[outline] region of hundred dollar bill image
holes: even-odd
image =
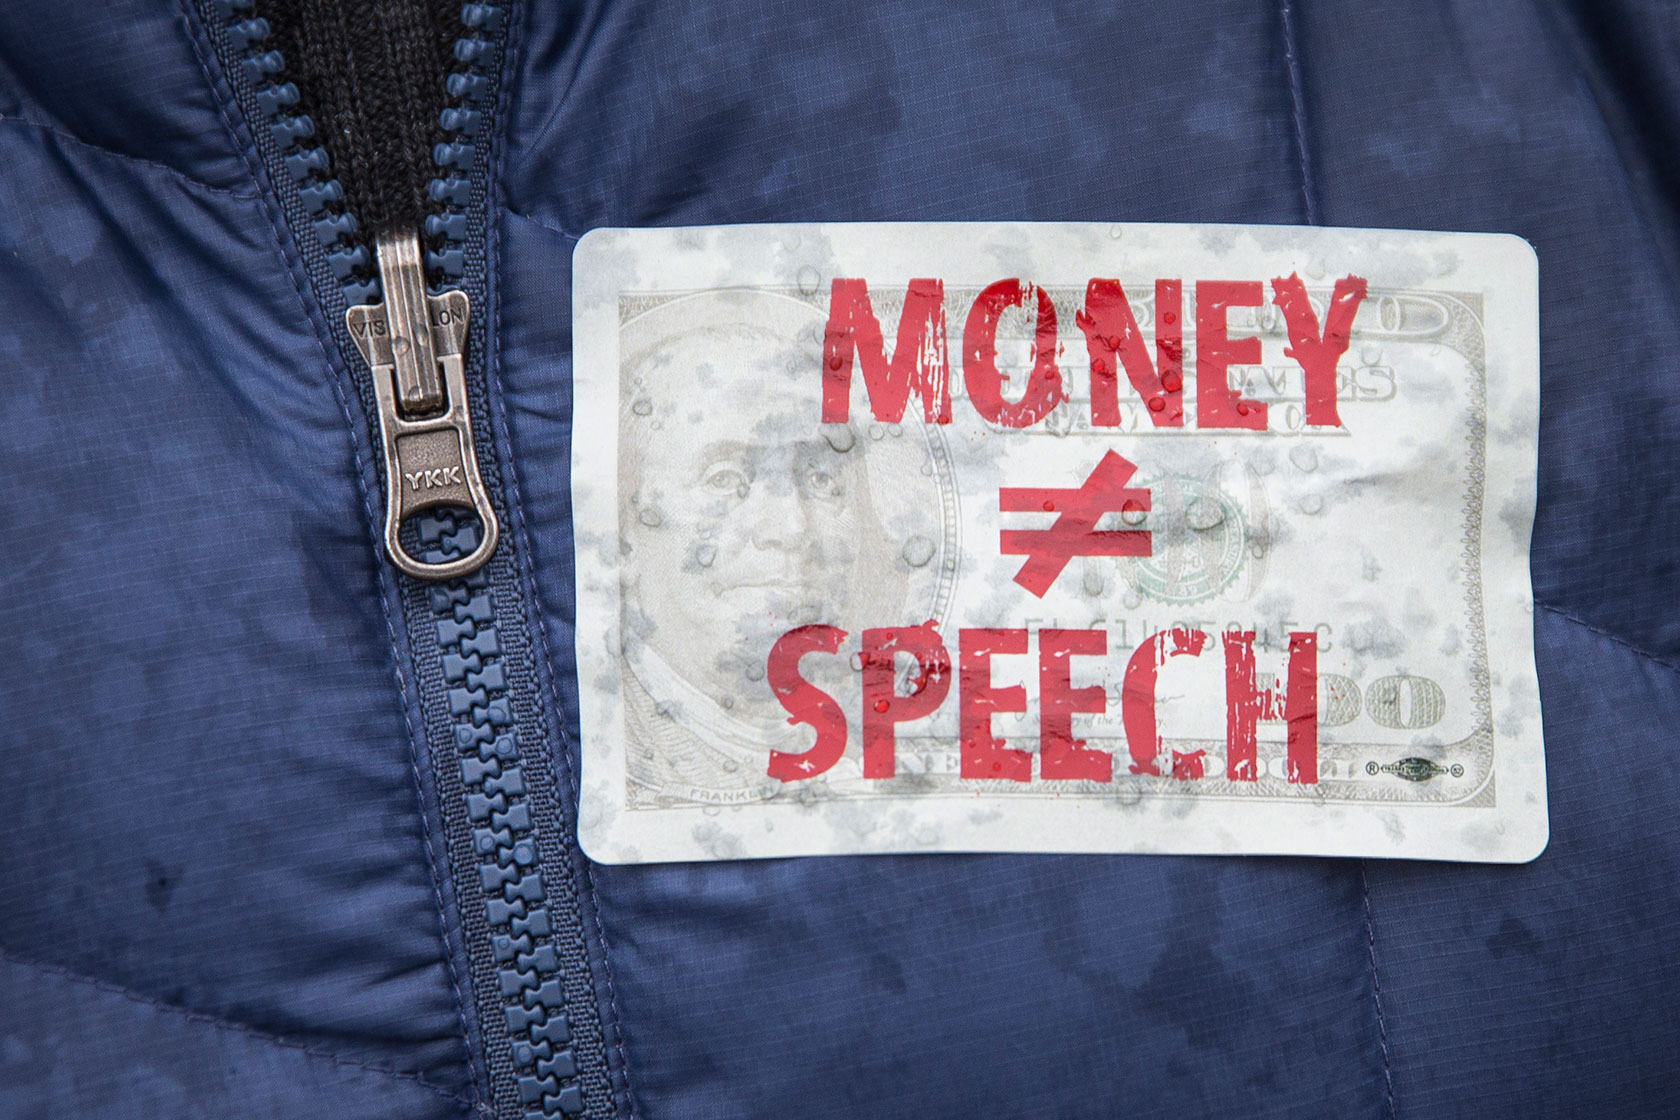
[[[1537,857],[1548,837],[1541,709],[1533,653],[1529,542],[1534,509],[1539,381],[1536,256],[1524,241],[1507,235],[1283,227],[993,223],[751,226],[590,231],[575,249],[573,485],[582,749],[580,841],[606,863],[958,851],[1306,854],[1516,862]]]

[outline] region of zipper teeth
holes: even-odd
[[[484,571],[428,589],[457,747],[464,797],[491,939],[517,1092],[528,1118],[578,1115],[585,1107],[566,1012],[558,948],[554,943],[531,812],[526,793],[488,580]],[[462,525],[448,513],[416,518],[425,561],[436,564],[471,552],[477,543],[477,525]]]
[[[486,1055],[493,1086],[509,1081],[525,1120],[580,1116],[586,1106],[565,1003],[563,967],[540,864],[536,819],[527,797],[507,672],[495,623],[495,603],[486,569],[469,576],[425,588],[436,638],[434,654],[443,679],[458,758],[464,812],[477,862],[476,874],[508,1043],[505,1053]],[[286,78],[283,54],[266,46],[272,28],[252,11],[254,0],[213,0],[237,63],[253,88],[256,106],[309,216],[327,262],[349,305],[375,302],[381,295],[375,263],[323,146],[314,143],[316,124],[307,114],[292,111],[300,92]],[[438,121],[449,139],[435,145],[431,156],[440,173],[428,183],[428,196],[437,208],[423,220],[427,272],[446,286],[460,284],[465,271],[469,207],[474,203],[472,174],[487,119],[484,103],[492,91],[504,7],[472,2],[461,8],[462,31],[453,52],[461,67],[444,81],[448,101]],[[479,528],[443,512],[414,518],[425,561],[436,564],[473,551]],[[473,876],[456,874],[455,878],[458,889]]]
[[[434,145],[432,158],[440,173],[428,183],[428,197],[439,208],[425,219],[422,231],[432,246],[426,253],[427,267],[449,283],[459,283],[465,270],[465,246],[468,230],[467,212],[472,196],[471,172],[477,155],[477,144],[487,119],[483,106],[493,87],[492,68],[496,65],[497,39],[506,15],[503,8],[495,4],[466,3],[459,14],[464,33],[454,43],[453,55],[462,68],[446,77],[444,90],[451,104],[440,112],[439,126],[452,138]]]
[[[580,1115],[586,1107],[564,999],[560,950],[553,934],[532,814],[526,796],[487,572],[483,570],[428,591],[456,738],[463,791],[491,939],[517,1095],[527,1120]],[[428,183],[428,196],[439,208],[425,219],[423,233],[434,245],[426,254],[427,265],[450,283],[459,283],[464,273],[469,208],[474,202],[471,176],[487,120],[485,103],[493,91],[505,7],[467,2],[459,12],[463,30],[452,51],[461,68],[444,79],[450,104],[440,112],[439,125],[452,138],[436,144],[431,157],[441,173]],[[441,510],[441,516],[421,517],[417,529],[430,563],[472,552],[480,528]]]
[[[349,305],[375,302],[381,292],[368,246],[358,243],[359,225],[345,207],[345,191],[331,171],[328,150],[313,141],[318,129],[309,115],[291,110],[300,100],[296,86],[285,79],[285,61],[280,51],[265,46],[272,32],[267,20],[252,14],[253,0],[214,0],[238,64],[253,88],[255,99],[285,170],[297,186],[299,197],[309,216],[328,263]]]
[[[300,99],[296,86],[285,79],[285,61],[280,51],[266,47],[272,29],[265,19],[252,14],[254,0],[215,0],[241,68],[253,87],[264,122],[312,220],[314,231],[349,306],[375,302],[381,294],[375,265],[355,217],[345,207],[345,191],[332,172],[329,152],[314,141],[317,126],[308,114],[291,111]],[[432,160],[439,173],[428,184],[427,195],[437,208],[423,220],[421,232],[426,240],[425,265],[436,287],[458,286],[464,274],[469,205],[472,199],[471,175],[486,117],[483,104],[493,86],[491,70],[496,60],[496,38],[506,14],[502,6],[469,2],[460,10],[461,33],[452,50],[460,68],[446,77],[444,90],[449,103],[439,114],[439,126],[450,138],[433,146]]]

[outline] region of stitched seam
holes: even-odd
[[[190,1021],[250,1037],[329,1062],[336,1066],[360,1070],[414,1083],[438,1095],[462,1105],[471,1105],[471,1101],[417,1073],[359,1061],[314,1048],[299,1040],[260,1030],[220,1016],[160,1000],[125,986],[84,974],[56,965],[24,957],[0,945],[0,958],[16,965],[71,982],[86,985],[162,1012],[178,1015]]]
[[[1296,48],[1296,39],[1291,0],[1280,0],[1280,12],[1282,24],[1286,66],[1289,80],[1296,152],[1301,182],[1301,189],[1307,223],[1316,226],[1321,224],[1307,138],[1300,60]]]
[[[509,440],[506,471],[512,502],[508,512],[524,563],[519,565],[530,613],[535,617],[540,653],[547,671],[542,674],[555,715],[554,726],[561,743],[561,763],[576,806],[581,806],[580,782],[570,760],[570,738],[566,730],[564,709],[558,690],[545,618],[535,583],[534,561],[523,515],[523,500],[516,457],[513,453],[504,397],[500,391],[486,395],[493,398],[499,424]],[[618,1054],[631,1120],[638,1115],[607,942],[600,916],[600,903],[588,859],[571,860],[578,868],[590,901],[591,920],[601,947],[601,958],[613,1028],[613,1048]],[[493,143],[488,189],[486,249],[486,289],[490,291],[500,263],[501,241],[498,221],[498,237],[487,234],[490,220],[497,213],[514,213],[501,203],[506,143],[499,143],[509,114],[505,102],[499,117],[503,125]],[[492,337],[487,343],[487,377],[493,375],[500,385],[502,324],[502,303],[499,287],[492,302]],[[503,100],[511,100],[512,77],[517,71],[520,37],[510,35],[500,82]]]
[[[580,240],[581,235],[569,233],[560,227],[508,208],[504,208],[503,212],[568,240],[575,241]]]
[[[67,131],[22,117],[0,115],[0,123],[29,129],[61,139],[93,153],[162,173],[183,185],[204,192],[247,202],[257,201],[258,193],[241,191],[231,188],[214,186],[161,162],[120,152],[82,139]]]
[[[531,135],[540,138],[548,134],[560,115],[581,77],[585,61],[601,30],[605,16],[599,8],[593,13],[586,12],[584,17],[587,22],[581,36],[574,36],[573,40],[577,45],[565,83],[554,100],[552,109],[542,123],[531,131]],[[514,46],[510,36],[510,47]]]
[[[1307,223],[1317,227],[1321,222],[1307,136],[1304,93],[1291,0],[1280,0],[1279,6],[1292,111],[1293,127],[1303,206]],[[1368,877],[1365,860],[1359,860],[1359,872],[1369,974],[1372,986],[1372,1002],[1377,1028],[1387,1114],[1390,1120],[1396,1120],[1397,1114],[1386,1020],[1383,1007],[1376,959],[1374,929]]]
[[[377,543],[378,522],[366,482],[365,466],[356,435],[356,426],[332,358],[332,350],[323,336],[324,320],[296,274],[303,268],[302,258],[289,252],[282,232],[283,218],[274,211],[278,201],[262,188],[261,159],[248,137],[242,137],[229,114],[233,91],[220,89],[211,68],[208,44],[201,41],[202,30],[182,0],[177,4],[201,70],[218,105],[218,114],[254,183],[278,253],[328,370],[327,380],[344,419],[354,463],[356,483],[371,536]],[[390,592],[386,568],[376,560],[375,569],[381,610],[392,655],[392,669],[398,688],[399,706],[408,738],[408,753],[423,830],[423,846],[431,877],[432,892],[438,908],[442,953],[456,1000],[457,1018],[472,1095],[469,1103],[476,1111],[482,1108],[465,1015],[465,1005],[449,939],[448,912],[444,904],[417,761],[418,743],[407,700],[409,692],[390,609]]]
[[[614,1043],[625,1078],[625,1087],[632,1120],[638,1116],[625,1047],[621,1012],[618,1004],[606,938],[599,914],[599,899],[589,864],[586,858],[582,863],[581,876],[590,900],[591,920],[602,949],[602,962],[610,1009],[613,1015]],[[572,741],[564,725],[564,712],[552,668],[553,663],[545,618],[535,591],[534,577],[522,578],[537,627],[540,651],[549,667],[547,689],[556,712],[555,729],[561,741],[560,759],[567,783],[575,802],[580,803],[580,779],[570,760]],[[529,555],[529,543],[522,511],[509,510],[510,517],[521,551]],[[510,454],[507,474],[515,503],[522,503],[516,468]],[[506,429],[505,407],[498,399],[497,408],[502,425]],[[499,300],[494,320],[498,333],[500,329]]]
[[[1549,603],[1537,602],[1537,606],[1579,626],[1594,634],[1611,642],[1646,660],[1676,673],[1680,673],[1680,665],[1667,660],[1607,630],[1603,629],[1560,608]]]
[[[1365,860],[1361,860],[1359,864],[1369,967],[1382,1061],[1388,1116],[1394,1120],[1397,1115],[1386,1024],[1383,1008],[1377,967],[1370,891]]]

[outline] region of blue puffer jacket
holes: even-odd
[[[396,575],[379,545],[382,496],[367,399],[341,324],[357,283],[322,204],[333,180],[288,104],[257,2],[9,0],[0,10],[0,453],[5,714],[0,792],[0,1115],[7,1117],[1117,1117],[1121,1116],[1540,1117],[1680,1115],[1680,77],[1680,9],[1636,0],[1209,0],[1178,4],[558,0],[465,6],[433,262],[471,292],[479,449],[505,538],[482,577],[429,587]],[[924,856],[626,867],[591,865],[573,840],[578,756],[569,496],[570,253],[594,226],[884,220],[1237,221],[1509,232],[1529,238],[1543,263],[1540,494],[1532,556],[1553,835],[1545,855],[1522,867],[1240,858]],[[447,556],[464,532],[428,521],[419,546]],[[494,754],[499,770],[462,774],[460,746]]]

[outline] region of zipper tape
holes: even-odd
[[[472,446],[492,438],[482,411],[484,342],[472,345],[468,324],[483,317],[484,255],[481,245],[489,161],[485,149],[507,27],[502,5],[465,4],[452,54],[459,70],[439,76],[442,140],[430,154],[438,172],[424,191],[436,208],[415,231],[393,233],[389,250],[374,253],[317,130],[332,126],[297,111],[302,96],[273,45],[264,0],[196,0],[237,101],[248,122],[365,413],[403,422],[383,430],[388,507],[384,537],[388,550],[445,579],[405,579],[399,585],[424,731],[422,748],[431,773],[470,983],[488,1098],[499,1120],[543,1120],[579,1116],[600,1120],[617,1115],[572,853],[574,843],[558,788],[516,561],[493,540],[500,506],[493,459],[480,472]],[[400,371],[389,314],[402,315],[412,344],[423,322],[436,359]],[[391,450],[392,435],[440,445],[410,468],[438,472],[415,487],[402,480],[409,449]],[[460,486],[449,503],[401,505],[393,477],[417,493]],[[446,411],[460,406],[462,414],[434,427],[402,427],[439,418],[427,373],[438,380]],[[483,512],[465,518],[455,506]]]

